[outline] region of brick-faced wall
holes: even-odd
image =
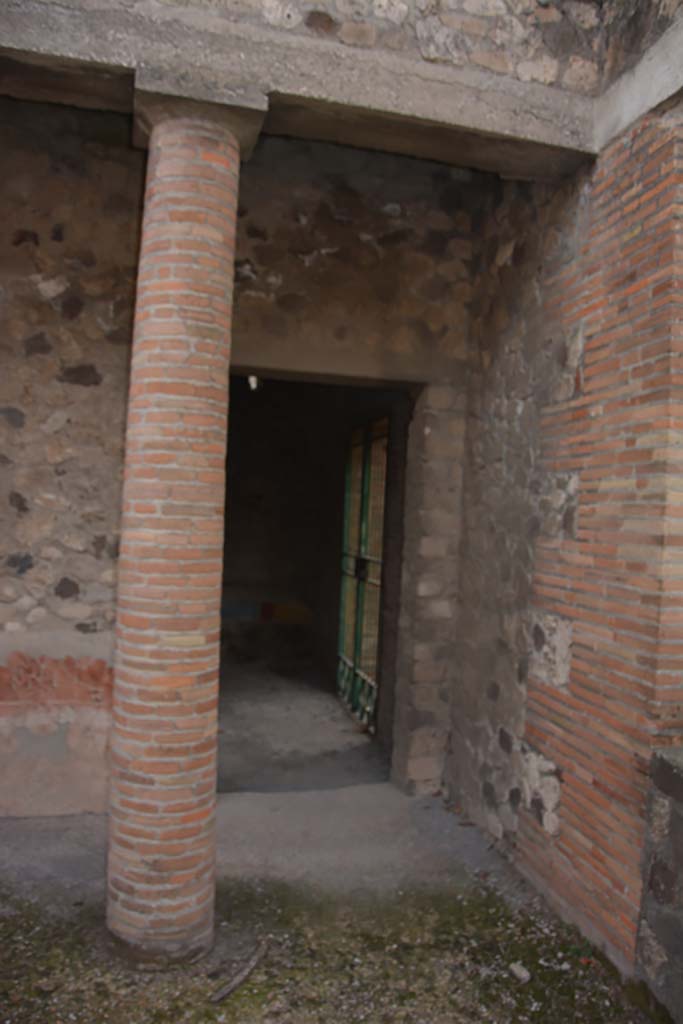
[[[510,184],[500,189],[482,226],[481,279],[475,290],[473,371],[468,428],[460,619],[460,662],[454,695],[453,738],[448,777],[453,791],[487,828],[516,845],[518,862],[589,934],[598,939],[621,965],[632,969],[640,905],[647,780],[652,744],[681,742],[679,631],[680,520],[676,481],[680,432],[676,399],[679,386],[682,156],[679,116],[675,110],[645,120],[605,150],[591,173],[557,191]]]
[[[549,678],[530,671],[526,737],[561,770],[560,835],[550,839],[532,813],[522,815],[519,852],[532,871],[575,907],[624,962],[632,964],[641,896],[640,859],[644,836],[644,802],[652,742],[680,741],[682,689],[674,673],[679,669],[677,571],[681,528],[676,513],[676,395],[680,344],[680,218],[683,170],[680,128],[674,113],[664,119],[649,118],[610,147],[596,166],[578,258],[551,280],[544,304],[549,319],[583,340],[582,368],[574,396],[545,410],[541,426],[544,463],[549,472],[578,475],[578,506],[573,536],[539,541],[532,602],[552,620],[566,623],[570,638],[568,676]]]

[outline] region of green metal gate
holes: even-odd
[[[350,711],[367,730],[374,733],[377,707],[383,538],[388,431],[388,420],[381,420],[353,432],[346,473],[337,682],[339,695]]]

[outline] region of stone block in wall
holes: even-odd
[[[567,618],[537,611],[533,613],[530,634],[529,668],[531,675],[541,682],[554,687],[565,686],[569,680],[571,658],[572,624]]]
[[[554,763],[527,744],[522,744],[522,765],[521,780],[522,800],[526,809],[533,813],[546,832],[554,836],[559,834],[560,824],[558,811],[561,797],[561,781],[559,769]]]
[[[539,531],[541,536],[551,538],[574,538],[576,534],[578,515],[579,493],[579,475],[574,473],[546,473],[538,484],[537,521],[530,523],[530,529]]]
[[[570,401],[581,389],[582,379],[582,367],[584,348],[584,331],[583,324],[579,324],[565,337],[560,340],[556,347],[555,354],[559,367],[559,371],[556,375],[550,393],[550,400],[556,402]]]
[[[658,998],[669,1010],[677,1024],[683,1023],[683,750],[662,749],[654,753],[651,766],[651,784],[648,803],[646,842],[643,860],[643,896],[637,946],[637,970]]]

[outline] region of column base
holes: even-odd
[[[210,953],[214,945],[214,929],[213,924],[203,932],[189,939],[185,936],[179,936],[177,940],[170,938],[160,939],[158,943],[146,939],[142,944],[135,936],[123,934],[107,920],[109,937],[116,954],[127,963],[136,966],[142,966],[146,969],[160,971],[181,964],[195,963]]]

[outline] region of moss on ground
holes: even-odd
[[[513,911],[490,889],[403,892],[384,899],[330,897],[282,885],[232,884],[220,886],[217,905],[217,943],[211,955],[198,963],[161,971],[139,970],[119,958],[104,929],[101,908],[74,907],[68,915],[53,916],[43,907],[6,896],[0,899],[0,1024],[308,1024],[367,1021],[373,1024],[523,1024],[527,1022],[606,1024],[641,1024],[652,1019],[631,1003],[615,972],[576,932],[545,916]],[[210,997],[247,960],[254,947],[265,942],[265,954],[246,982],[222,1003],[212,1003]],[[528,969],[531,979],[521,983],[509,970],[514,962]]]

